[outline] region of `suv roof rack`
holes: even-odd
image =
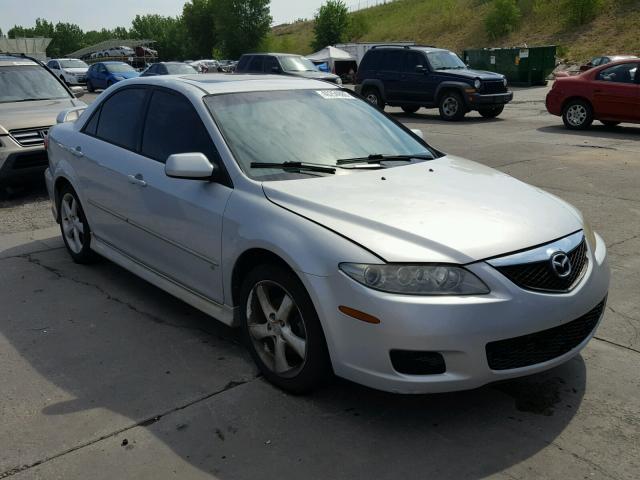
[[[378,44],[380,45],[375,45],[371,47],[371,49],[382,48],[387,48],[392,47],[399,48],[408,49],[416,47],[423,48],[438,48],[438,47],[431,45],[423,45],[417,44],[409,45],[387,44]]]

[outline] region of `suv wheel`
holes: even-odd
[[[66,186],[60,191],[58,209],[60,217],[60,226],[63,239],[66,247],[74,262],[81,264],[93,263],[98,257],[96,253],[92,251],[90,247],[92,238],[90,228],[77,195],[70,186]]]
[[[443,93],[440,99],[439,108],[440,115],[443,120],[450,121],[457,121],[462,119],[466,113],[465,106],[461,96],[456,92],[452,91],[448,91]]]
[[[370,103],[380,109],[384,109],[385,104],[377,88],[371,88],[364,90],[363,95],[366,101]]]
[[[265,377],[275,385],[289,392],[299,394],[308,392],[318,387],[329,377],[331,370],[329,356],[323,331],[315,309],[307,292],[295,274],[276,264],[265,264],[257,267],[246,276],[241,289],[240,318],[246,342],[254,360]]]
[[[500,105],[498,106],[487,107],[481,108],[480,107],[479,112],[482,117],[490,119],[491,118],[495,118],[501,114],[502,113],[504,109],[504,105]]]
[[[564,107],[562,116],[564,124],[568,129],[579,130],[585,129],[589,127],[593,120],[593,114],[591,105],[586,100],[576,99],[568,102]]]
[[[406,105],[408,106],[403,106],[401,107],[404,112],[408,114],[412,114],[417,112],[418,111],[420,107],[411,105],[410,106]]]

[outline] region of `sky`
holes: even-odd
[[[138,14],[158,14],[168,16],[174,16],[179,15],[186,0],[0,0],[0,29],[6,34],[8,30],[16,24],[27,27],[35,25],[35,19],[41,17],[56,23],[60,21],[78,24],[85,31],[90,30],[120,26],[130,27],[132,19]],[[315,12],[324,2],[323,0],[271,0],[271,13],[276,24],[292,21],[298,18],[311,18]]]

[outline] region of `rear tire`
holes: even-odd
[[[583,130],[588,128],[593,122],[593,111],[589,102],[581,99],[570,100],[564,107],[562,117],[565,127],[572,130]]]
[[[377,88],[369,88],[363,91],[363,96],[367,102],[375,106],[381,110],[384,110],[385,104],[379,91]]]
[[[482,108],[478,110],[481,116],[488,119],[495,118],[500,115],[503,111],[504,109],[504,105],[500,105],[498,106],[488,107]]]
[[[413,114],[417,112],[418,111],[420,107],[411,105],[412,106],[403,106],[401,107],[404,112],[408,114]]]
[[[440,117],[446,121],[458,121],[463,119],[466,113],[466,108],[460,95],[460,94],[454,91],[445,91],[440,98],[439,107]]]
[[[323,331],[313,304],[304,286],[294,273],[277,264],[264,264],[258,266],[247,275],[242,284],[240,298],[240,320],[247,346],[255,362],[266,379],[280,388],[294,394],[301,394],[309,392],[323,385],[332,373],[331,365]]]
[[[88,264],[93,263],[100,258],[95,252],[91,250],[91,241],[92,239],[91,230],[77,195],[73,189],[68,185],[62,188],[59,193],[58,208],[60,219],[60,226],[62,237],[68,252],[75,263],[82,264]]]

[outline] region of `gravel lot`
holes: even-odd
[[[640,126],[602,127],[576,133],[563,129],[561,119],[547,115],[543,102],[546,88],[520,89],[501,117],[488,122],[472,112],[463,123],[440,122],[436,110],[423,110],[412,116],[388,109],[411,128],[420,128],[435,147],[491,166],[566,199],[581,209],[608,244],[613,277],[607,313],[596,337],[580,356],[560,367],[543,374],[467,392],[426,396],[397,396],[374,391],[340,380],[311,397],[298,397],[283,394],[259,378],[247,352],[238,343],[236,333],[106,261],[88,268],[73,264],[64,251],[41,186],[25,190],[0,203],[0,451],[0,477],[61,479],[166,478],[317,478],[558,479],[637,479],[640,468],[640,203]]]

